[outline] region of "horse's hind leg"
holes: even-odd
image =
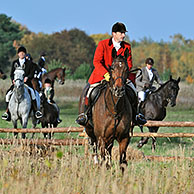
[[[120,160],[120,167],[122,171],[123,174],[124,172],[124,170],[127,165],[126,157],[126,153],[127,149],[130,139],[131,138],[127,137],[123,139],[119,142],[119,146]]]

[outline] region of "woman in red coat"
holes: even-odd
[[[110,79],[110,75],[108,71],[109,65],[111,65],[113,61],[112,54],[112,50],[114,46],[117,52],[117,55],[121,55],[124,56],[124,53],[127,48],[129,51],[129,56],[127,60],[127,61],[129,69],[130,71],[132,67],[132,64],[131,45],[128,43],[124,41],[125,35],[127,31],[125,25],[122,23],[118,22],[113,25],[112,30],[112,37],[109,39],[104,40],[100,41],[96,49],[94,56],[93,63],[95,68],[90,77],[89,80],[90,87],[88,91],[86,96],[85,105],[88,106],[88,99],[91,92],[93,88],[100,84],[103,79],[107,81],[111,80]],[[76,121],[77,123],[81,125],[85,125],[87,122],[87,116],[82,113],[78,117]],[[134,90],[136,95],[137,95],[136,89],[135,88],[131,81],[127,82],[133,90]],[[130,81],[130,77],[129,75],[129,79]]]

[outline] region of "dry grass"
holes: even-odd
[[[109,193],[133,193],[149,194],[172,193],[192,193],[194,188],[194,170],[193,166],[194,164],[189,161],[180,161],[176,160],[171,162],[153,162],[142,160],[136,160],[134,156],[131,159],[128,166],[125,171],[124,175],[122,176],[117,160],[113,160],[113,166],[111,169],[107,170],[104,165],[100,166],[93,165],[92,154],[87,157],[81,156],[74,147],[69,147],[68,149],[62,148],[58,150],[55,148],[44,149],[32,148],[20,146],[21,147],[10,147],[8,152],[6,151],[7,147],[2,147],[0,151],[0,193],[20,194],[23,193],[29,194],[52,193]]]
[[[158,194],[169,193],[171,194],[194,193],[194,162],[187,160],[178,160],[158,162],[145,160],[144,155],[141,151],[129,147],[127,153],[128,166],[123,177],[118,164],[118,148],[114,146],[113,153],[113,165],[111,169],[107,170],[104,165],[100,166],[93,165],[92,153],[86,157],[81,154],[79,147],[35,147],[13,146],[1,146],[0,151],[0,193],[16,194],[27,193],[25,194],[70,193],[74,194],[83,193],[123,193]],[[65,101],[78,101],[81,92],[86,83],[82,81],[76,81],[66,80],[65,85],[60,86],[56,83],[56,99],[62,103]],[[189,108],[194,107],[194,86],[180,83],[180,92],[177,101],[177,106]],[[4,98],[6,90],[10,85],[9,80],[4,81],[0,80],[0,100]],[[175,156],[185,155],[184,150],[176,147],[175,149],[170,151]]]

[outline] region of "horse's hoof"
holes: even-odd
[[[138,149],[139,147],[139,149],[143,147],[143,145],[140,141],[137,146]]]

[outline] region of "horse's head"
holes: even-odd
[[[125,93],[125,86],[126,80],[128,76],[129,72],[128,70],[127,59],[129,55],[129,51],[127,48],[125,51],[124,56],[120,55],[117,55],[116,49],[114,47],[112,51],[113,62],[111,66],[110,67],[110,72],[109,70],[111,77],[110,81],[112,93],[117,97],[122,97]]]
[[[14,87],[17,88],[21,88],[24,84],[24,70],[19,68],[17,68],[14,72]]]
[[[172,107],[176,105],[176,99],[178,94],[179,88],[180,77],[176,80],[171,77],[173,76],[170,76],[170,80],[168,81],[166,85],[167,89],[166,91],[167,93],[168,99],[170,102],[170,104]]]
[[[46,94],[45,96],[44,90],[42,90],[39,92],[40,98],[40,108],[42,108],[44,103],[47,101]]]
[[[57,80],[59,84],[63,85],[65,81],[65,72],[66,68],[59,68],[57,74],[56,73]]]
[[[0,78],[4,80],[4,79],[8,78],[7,77],[0,68]]]

